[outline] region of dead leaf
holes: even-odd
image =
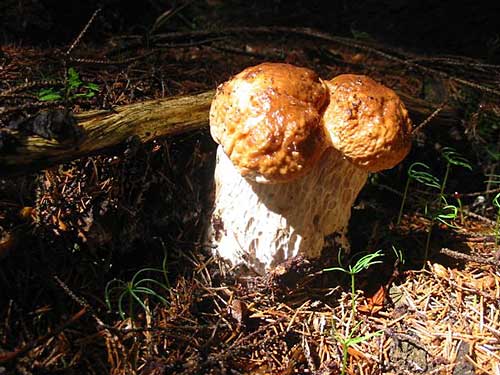
[[[364,300],[364,304],[358,307],[358,311],[365,313],[371,314],[375,314],[381,310],[384,306],[386,295],[386,291],[385,286],[381,285],[377,292],[370,297],[369,297]]]
[[[58,219],[58,229],[62,231],[66,231],[68,230],[68,226],[59,218]]]
[[[24,208],[23,206],[19,212],[19,216],[23,219],[27,219],[33,216],[34,212],[34,208],[29,206],[25,206]]]

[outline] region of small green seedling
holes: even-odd
[[[405,260],[403,251],[402,250],[397,248],[393,245],[392,244],[392,249],[396,257],[398,265],[399,264],[405,264]]]
[[[439,207],[437,211],[430,212],[426,204],[425,210],[425,214],[430,220],[429,225],[427,231],[427,235],[424,253],[423,268],[425,268],[428,258],[430,246],[430,242],[434,225],[436,221],[440,222],[445,225],[452,228],[456,228],[458,227],[452,223],[458,216],[458,208],[455,206],[447,204],[446,199],[442,195],[443,206]]]
[[[51,88],[41,89],[38,93],[38,99],[41,101],[54,101],[66,99],[67,100],[73,100],[77,98],[84,98],[88,99],[93,97],[99,90],[99,86],[94,83],[85,83],[81,80],[78,72],[73,68],[68,68],[67,77],[64,89],[58,90]]]
[[[458,228],[453,222],[458,216],[458,209],[455,205],[446,204],[446,200],[443,199],[444,205],[436,212],[432,216],[435,221],[438,221],[447,226],[453,228]]]
[[[452,165],[461,167],[472,171],[472,167],[469,161],[459,153],[450,147],[444,147],[442,150],[442,154],[447,163],[446,168],[445,174],[443,180],[440,190],[440,197],[445,200],[445,205],[449,206],[444,197],[444,192],[448,179],[450,170]],[[463,216],[463,210],[461,198],[459,192],[454,192],[453,196],[457,201],[458,207],[458,211],[460,214],[460,222],[462,225],[464,221]]]
[[[495,229],[495,245],[497,248],[500,242],[500,193],[497,193],[493,199],[492,203],[497,209],[497,215]],[[493,184],[500,184],[500,175],[494,174],[489,174],[488,177],[488,182],[487,180],[488,185]]]
[[[332,324],[332,336],[341,344],[342,348],[342,362],[341,375],[345,375],[347,370],[348,353],[349,347],[368,340],[373,337],[382,335],[383,331],[378,331],[361,336],[357,337],[352,337],[359,328],[362,322],[363,321],[359,321],[350,331],[346,337],[340,337],[335,330],[335,326],[336,325]]]
[[[493,200],[493,204],[497,209],[497,214],[495,230],[495,245],[497,248],[499,244],[500,230],[500,193],[497,193]]]
[[[464,219],[463,206],[461,198],[461,194],[457,192],[455,192],[454,191],[453,196],[456,200],[458,205],[458,209],[460,220],[459,220],[461,225],[465,224],[464,223]]]
[[[366,255],[359,259],[352,267],[350,264],[347,268],[342,266],[341,259],[341,252],[339,252],[339,263],[340,267],[335,267],[329,268],[322,270],[325,272],[335,271],[339,271],[345,273],[349,275],[351,280],[351,288],[352,315],[354,318],[356,311],[356,303],[357,295],[356,297],[355,279],[356,275],[375,264],[382,263],[382,261],[377,259],[384,256],[381,250]]]
[[[362,257],[352,266],[350,265],[346,267],[342,266],[341,256],[341,252],[339,252],[338,261],[340,267],[327,268],[323,270],[324,272],[335,271],[340,271],[350,276],[351,292],[351,304],[352,308],[351,313],[351,317],[354,321],[356,314],[356,301],[357,299],[355,281],[356,275],[375,264],[383,263],[379,258],[384,256],[381,249],[373,253],[367,254]],[[350,330],[346,337],[339,336],[335,331],[335,324],[332,324],[332,334],[337,341],[342,345],[342,365],[341,374],[344,375],[347,369],[348,351],[350,347],[356,344],[367,340],[382,333],[382,331],[377,332],[358,337],[352,337],[362,322],[360,321]],[[402,260],[402,254],[400,251],[399,254]],[[393,248],[397,254],[399,253]]]
[[[472,167],[468,160],[459,153],[450,147],[445,147],[441,150],[443,158],[447,161],[445,174],[443,180],[440,191],[440,195],[443,196],[444,192],[452,165],[459,166],[472,171]]]
[[[45,89],[41,89],[38,93],[37,96],[40,101],[55,101],[62,100],[62,95],[57,91],[53,88],[49,88]]]
[[[438,179],[430,173],[429,174],[430,167],[424,163],[416,162],[411,164],[408,170],[408,176],[403,195],[402,203],[401,204],[397,221],[397,224],[400,224],[402,217],[403,213],[403,209],[406,201],[409,187],[411,181],[416,181],[426,186],[438,189],[440,189],[441,185]]]
[[[153,297],[168,307],[169,303],[164,297],[160,295],[160,291],[168,292],[170,288],[167,272],[166,257],[165,255],[161,269],[155,268],[145,268],[136,272],[130,281],[126,282],[118,279],[114,279],[108,282],[105,289],[105,299],[108,309],[112,311],[112,304],[111,299],[114,294],[117,298],[117,308],[121,318],[125,319],[127,315],[134,320],[135,305],[137,304],[144,310],[147,315],[152,314],[141,296],[148,296]],[[155,279],[148,277],[144,278],[140,278],[145,272],[162,273],[164,280],[161,282]],[[125,313],[127,305],[128,307],[128,314]]]

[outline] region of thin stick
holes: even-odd
[[[490,265],[499,267],[498,266],[500,265],[498,261],[486,258],[470,255],[455,251],[452,250],[447,248],[442,248],[439,253],[446,255],[455,259],[463,260],[477,263]]]
[[[500,192],[500,187],[498,188],[492,189],[479,192],[465,193],[461,194],[462,196],[467,197],[471,197],[483,195],[486,195]]]
[[[85,26],[74,41],[73,42],[66,52],[66,55],[69,56],[74,48],[78,45],[90,26],[93,22],[97,15],[101,10],[101,8],[97,8],[94,12],[89,20]]]
[[[68,320],[49,333],[13,351],[0,354],[0,363],[5,363],[13,360],[48,341],[51,338],[57,336],[61,333],[70,325],[81,318],[87,312],[87,308],[82,308]]]
[[[103,327],[103,326],[107,327],[107,325],[96,315],[95,311],[91,305],[81,297],[78,296],[73,292],[70,289],[57,275],[54,275],[53,278],[56,282],[70,298],[83,308],[85,312],[89,312],[99,326]]]
[[[426,125],[442,111],[446,104],[446,101],[445,101],[437,108],[423,121],[416,127],[412,130],[412,133],[415,134],[421,131],[422,128]]]

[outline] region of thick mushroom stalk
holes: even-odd
[[[242,264],[262,275],[274,266],[298,254],[311,259],[321,255],[326,235],[336,234],[338,245],[349,248],[345,237],[353,203],[366,181],[369,172],[392,167],[408,152],[410,143],[410,125],[406,111],[394,92],[363,76],[340,76],[330,81],[323,82],[310,70],[289,65],[268,63],[246,69],[219,87],[211,109],[210,118],[212,135],[219,144],[215,172],[216,197],[207,238],[217,254],[234,265]]]
[[[210,241],[215,247],[217,253],[233,265],[244,264],[259,274],[263,274],[272,267],[299,254],[309,258],[320,257],[327,234],[338,233],[338,244],[348,249],[348,243],[345,236],[353,202],[366,181],[368,173],[356,167],[341,156],[337,150],[331,148],[324,152],[322,157],[309,173],[292,182],[284,184],[263,184],[244,178],[234,166],[220,146],[217,151],[217,161],[215,173],[216,197],[210,230]]]

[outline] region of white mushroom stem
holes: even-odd
[[[214,246],[214,251],[233,265],[244,264],[258,273],[263,274],[276,265],[299,254],[309,258],[319,257],[324,246],[325,236],[335,233],[339,235],[338,244],[345,248],[349,248],[345,235],[351,213],[351,207],[366,181],[368,173],[350,163],[335,149],[329,148],[309,173],[291,182],[276,184],[263,184],[248,180],[241,176],[219,145],[217,152],[217,159],[215,173],[216,194],[214,208],[208,232],[208,242]]]

